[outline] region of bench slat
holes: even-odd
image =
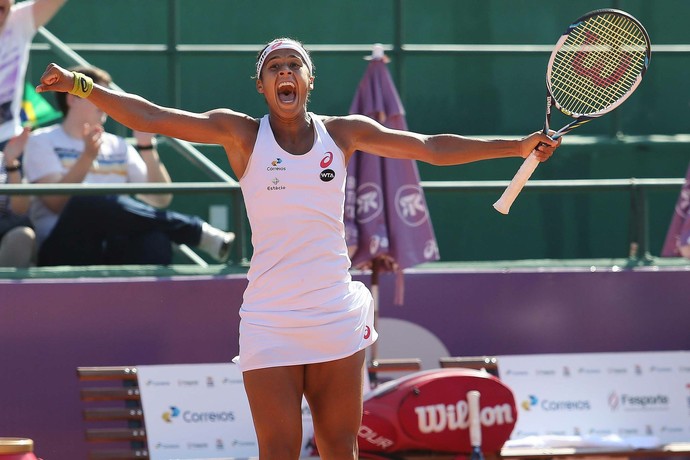
[[[149,452],[145,449],[134,449],[128,450],[122,449],[124,450],[94,450],[89,453],[89,459],[92,460],[147,460],[149,459]]]
[[[86,437],[87,441],[96,442],[102,442],[125,441],[134,442],[146,440],[146,432],[144,428],[90,428],[86,430]]]
[[[137,380],[137,369],[133,366],[107,366],[105,367],[77,367],[77,373],[79,380]]]
[[[95,387],[91,388],[82,388],[80,391],[80,398],[84,401],[103,401],[126,400],[140,400],[140,392],[138,387]]]
[[[421,359],[417,358],[403,358],[399,359],[376,359],[369,363],[368,370],[370,373],[381,372],[416,371],[421,369]]]
[[[140,421],[143,420],[143,408],[89,408],[83,410],[83,416],[84,420],[93,421],[128,420],[136,420]]]

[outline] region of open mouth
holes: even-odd
[[[278,99],[283,103],[290,103],[294,102],[297,98],[296,87],[293,82],[286,81],[278,84]]]

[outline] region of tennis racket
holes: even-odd
[[[556,139],[589,121],[610,112],[620,105],[635,91],[648,68],[651,57],[651,44],[648,34],[640,22],[626,12],[612,9],[599,9],[586,14],[570,24],[556,44],[548,62],[546,76],[546,115],[543,133],[548,134],[552,107],[556,106],[563,114],[576,119],[556,132],[551,138]],[[495,210],[507,215],[512,204],[539,163],[534,150],[526,159],[500,198],[493,205]]]

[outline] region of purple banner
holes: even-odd
[[[52,460],[86,459],[89,446],[84,439],[84,426],[76,369],[80,366],[113,366],[155,364],[182,364],[228,362],[238,353],[238,311],[246,283],[243,274],[223,277],[23,281],[0,281],[0,433],[4,436],[34,438],[36,455]],[[387,274],[380,279],[380,314],[383,319],[393,319],[423,328],[441,341],[451,356],[690,350],[688,294],[690,272],[679,266],[678,270],[605,272],[485,272],[409,270],[406,274],[406,306],[393,306],[395,275]],[[370,277],[359,275],[355,277],[367,283]]]

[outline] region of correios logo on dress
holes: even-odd
[[[267,166],[267,171],[285,171],[287,167],[283,166],[280,166],[283,162],[281,158],[277,158],[272,161],[271,162],[271,166]]]

